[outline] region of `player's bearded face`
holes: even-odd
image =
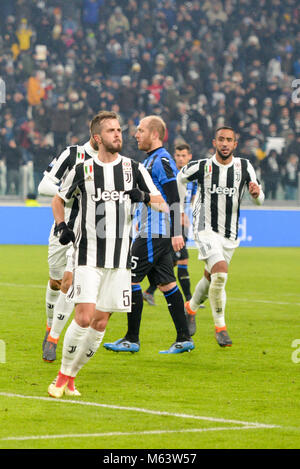
[[[112,153],[120,152],[122,148],[122,138],[119,136],[118,136],[111,141],[111,139],[105,139],[105,137],[102,137],[102,143],[104,147],[107,152]]]
[[[231,131],[223,130],[225,131],[220,131],[214,142],[214,144],[216,151],[222,160],[226,160],[231,157],[237,145],[237,141],[235,140],[233,132]]]
[[[220,157],[224,160],[226,160],[231,157],[231,156],[233,152],[233,148],[232,150],[225,148],[227,149],[217,148],[216,149]]]

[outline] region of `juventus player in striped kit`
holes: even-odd
[[[182,212],[186,189],[186,184],[190,181],[198,181],[198,190],[193,206],[193,225],[195,241],[199,251],[199,259],[205,261],[205,268],[204,275],[197,285],[191,300],[185,303],[191,336],[196,330],[195,317],[197,310],[208,296],[211,307],[215,326],[215,337],[220,346],[231,346],[232,342],[228,334],[225,322],[226,293],[225,289],[228,273],[228,266],[235,249],[239,245],[238,236],[240,205],[246,186],[255,204],[260,205],[264,202],[264,194],[258,181],[253,167],[247,159],[236,157],[232,154],[237,146],[235,131],[230,127],[225,126],[217,129],[213,145],[216,151],[212,158],[208,158],[189,163],[178,173],[177,178]]]
[[[51,362],[56,359],[56,349],[59,337],[66,323],[74,308],[74,303],[67,300],[66,294],[72,282],[73,261],[72,258],[72,242],[64,246],[60,243],[56,234],[56,226],[54,222],[51,229],[49,238],[48,253],[49,279],[46,290],[46,314],[47,318],[46,331],[43,343],[43,357],[44,361]],[[71,170],[76,165],[97,155],[97,146],[92,138],[82,146],[76,145],[67,147],[59,156],[52,161],[45,172],[42,180],[39,185],[38,190],[40,194],[52,197],[57,193],[58,185],[64,181]],[[78,213],[78,201],[75,196],[65,206],[65,220],[70,228],[74,228]]]
[[[74,253],[75,267],[73,279],[75,310],[75,317],[68,328],[64,338],[61,368],[57,377],[47,390],[50,396],[58,398],[64,395],[80,395],[75,387],[74,380],[79,371],[97,351],[104,336],[106,325],[112,312],[131,312],[131,252],[132,202],[142,202],[163,210],[167,210],[166,204],[143,165],[119,154],[122,146],[122,134],[117,115],[113,112],[102,111],[91,121],[91,134],[98,146],[98,155],[74,167],[54,198],[52,204],[54,216],[60,236],[60,242],[74,241]],[[76,193],[79,201],[79,224],[76,233],[64,222],[64,203],[69,201]]]

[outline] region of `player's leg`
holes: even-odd
[[[134,241],[132,248],[132,266],[131,273],[132,281],[131,290],[132,302],[131,311],[127,315],[127,331],[123,338],[111,343],[105,343],[104,346],[107,350],[118,352],[130,352],[134,353],[139,351],[140,347],[140,341],[139,337],[143,306],[143,297],[140,283],[148,273],[152,266],[148,259],[148,254],[147,239],[139,237]]]
[[[156,306],[154,296],[155,290],[156,292],[157,286],[154,284],[149,284],[148,288],[143,292],[143,299],[151,306]]]
[[[63,344],[61,366],[58,375],[48,388],[48,392],[50,396],[58,398],[63,396],[68,385],[68,383],[71,377],[72,366],[77,356],[80,352],[80,347],[88,331],[88,327],[95,312],[95,303],[81,303],[76,305],[75,310],[75,316],[66,331]],[[73,386],[75,380],[71,380]]]
[[[75,315],[73,320],[70,324],[66,331],[63,344],[62,357],[60,371],[55,381],[48,387],[48,393],[53,397],[61,397],[64,393],[69,381],[73,364],[78,354],[92,319],[95,314],[98,290],[99,290],[100,276],[96,269],[86,266],[81,266],[75,269],[74,278],[74,289]]]
[[[189,301],[191,298],[191,289],[189,272],[188,267],[188,253],[186,248],[184,247],[180,252],[180,257],[177,262],[177,277],[182,290],[186,301]]]
[[[58,299],[60,291],[61,282],[61,278],[59,279],[51,278],[50,276],[46,289],[46,299],[45,297],[46,303],[46,333],[47,337],[52,325],[53,320],[54,308],[54,307]],[[44,347],[44,342],[43,345]]]
[[[66,266],[66,247],[61,245],[58,239],[53,233],[53,226],[49,238],[48,253],[48,257],[49,279],[46,290],[46,316],[47,320],[46,329],[46,333],[43,342],[43,350],[46,343],[47,338],[52,326],[53,320],[54,309],[55,305],[58,300],[60,292],[61,283],[64,273]]]
[[[160,290],[164,295],[171,316],[177,333],[176,340],[169,350],[163,351],[163,353],[176,353],[193,350],[194,346],[193,342],[190,337],[184,307],[184,303],[182,294],[176,282],[174,274],[172,252],[170,240],[162,240],[162,245],[164,245],[164,252],[161,252],[158,260],[154,268],[152,273],[156,279],[156,282]]]
[[[49,362],[53,362],[56,358],[56,350],[58,341],[61,334],[74,308],[74,303],[72,299],[68,299],[67,294],[69,289],[72,284],[72,272],[65,271],[61,284],[61,287],[58,299],[54,307],[54,310],[52,326],[47,338],[43,353],[43,360]]]
[[[215,336],[217,341],[220,346],[231,346],[232,342],[228,334],[225,321],[226,293],[225,287],[226,285],[228,274],[228,266],[226,260],[215,263],[211,268],[211,281],[208,295],[213,317],[215,328]]]
[[[100,346],[102,341],[105,334],[106,327],[110,316],[110,312],[104,312],[96,309],[92,318],[82,341],[80,345],[79,350],[75,358],[72,363],[72,367],[70,371],[70,375],[71,377],[68,382],[68,385],[65,391],[65,395],[80,395],[75,386],[75,379],[78,373],[88,362],[96,353]]]
[[[74,304],[73,300],[68,292],[72,284],[73,274],[73,247],[66,252],[67,259],[67,263],[61,284],[60,294],[54,307],[53,322],[44,348],[43,355],[44,361],[51,362],[56,359],[56,349],[59,338],[74,308]]]
[[[108,321],[111,315],[111,311],[126,313],[131,310],[131,296],[130,292],[131,282],[131,273],[130,269],[97,269],[99,276],[99,286],[95,312],[91,320],[86,334],[79,351],[73,363],[71,371],[71,377],[75,378],[80,370],[96,353],[103,339]],[[70,396],[70,387],[68,387],[68,393]],[[110,292],[114,292],[113,296]]]

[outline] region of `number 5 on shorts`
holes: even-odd
[[[123,290],[123,306],[126,307],[130,306],[130,291],[128,290]]]

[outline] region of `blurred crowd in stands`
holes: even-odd
[[[215,128],[222,125],[231,125],[236,129],[239,141],[237,154],[249,158],[259,173],[267,198],[297,199],[297,192],[300,150],[300,8],[298,0],[226,0],[220,1],[130,0],[1,0],[0,33],[0,195],[20,193],[25,182],[34,193],[50,160],[67,145],[85,142],[89,138],[88,125],[90,118],[102,108],[117,111],[121,117],[124,142],[122,153],[140,161],[144,160],[144,154],[138,151],[134,135],[140,118],[149,114],[161,115],[167,124],[166,146],[172,154],[176,142],[185,141],[191,145],[194,160],[213,153],[212,142]]]

